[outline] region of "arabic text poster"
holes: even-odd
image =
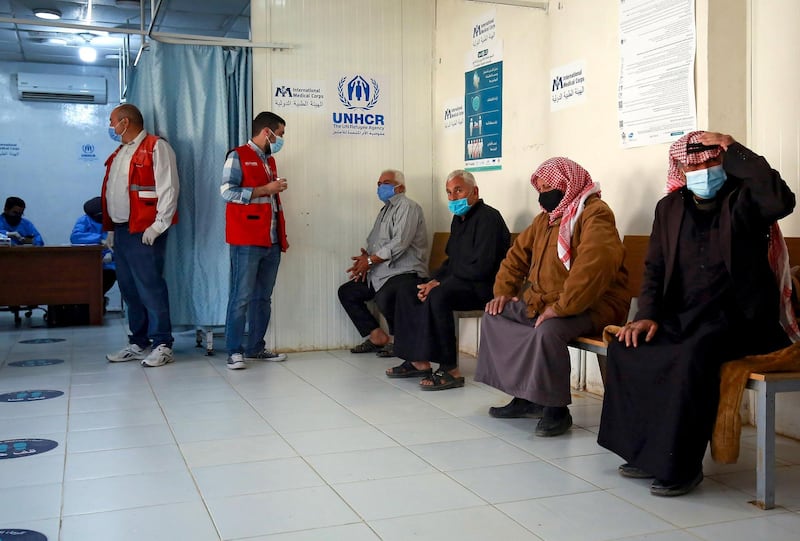
[[[285,110],[290,109],[303,112],[322,112],[325,108],[325,83],[322,81],[306,81],[278,80],[273,84],[272,95],[272,104],[273,110]]]
[[[670,142],[695,129],[697,124],[694,88],[694,62],[696,47],[694,0],[627,0],[620,3],[620,64],[618,94],[618,119],[622,148],[629,148]]]
[[[466,169],[472,171],[501,169],[502,143],[502,96],[503,62],[496,62],[465,72],[464,130],[465,136],[465,155]]]
[[[584,61],[578,61],[551,69],[551,102],[550,107],[551,111],[561,110],[586,101],[586,70]]]

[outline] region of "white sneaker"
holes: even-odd
[[[155,348],[141,361],[141,365],[145,367],[159,367],[174,361],[173,352],[171,348],[164,344],[161,344]]]
[[[247,368],[243,356],[241,353],[234,353],[228,357],[227,362],[227,368],[231,370],[238,370]]]
[[[286,354],[278,353],[265,349],[263,351],[253,354],[249,355],[245,354],[244,359],[249,360],[269,361],[278,362],[285,361],[287,358]]]
[[[130,344],[118,352],[106,355],[107,360],[111,362],[124,362],[144,359],[148,353],[147,348],[142,348],[135,344]]]

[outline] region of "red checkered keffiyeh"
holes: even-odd
[[[791,279],[788,252],[782,233],[776,221],[770,228],[770,239],[768,249],[769,264],[775,276],[780,293],[780,323],[792,342],[800,341],[800,330],[791,303]],[[672,192],[686,185],[686,179],[679,165],[696,165],[717,157],[723,152],[720,147],[699,152],[687,153],[687,146],[697,142],[703,131],[694,131],[681,137],[670,146],[669,153],[669,165],[666,188],[668,192]]]
[[[720,147],[692,153],[687,152],[687,145],[697,143],[700,136],[706,132],[700,131],[694,131],[685,135],[676,141],[670,146],[669,153],[669,166],[667,178],[667,192],[670,193],[686,185],[686,180],[684,175],[680,168],[681,164],[686,165],[697,165],[719,156],[722,151]]]
[[[578,219],[584,208],[586,198],[590,195],[595,193],[600,196],[600,183],[593,182],[589,173],[581,166],[568,158],[560,157],[554,157],[543,162],[531,176],[531,183],[539,192],[541,183],[546,182],[551,188],[561,190],[565,194],[558,206],[549,215],[549,223],[552,224],[560,218],[558,245],[558,256],[568,271],[571,266],[571,237]]]

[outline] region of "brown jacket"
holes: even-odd
[[[494,295],[516,296],[524,288],[519,296],[527,303],[529,317],[542,313],[547,306],[552,306],[559,317],[575,316],[588,310],[598,334],[605,325],[623,323],[628,311],[630,300],[627,290],[627,273],[623,266],[624,248],[617,231],[613,212],[598,196],[592,195],[588,199],[575,227],[571,241],[572,264],[569,272],[557,256],[559,220],[549,226],[547,213],[542,213],[535,217],[532,224],[520,234],[502,262],[494,283]]]

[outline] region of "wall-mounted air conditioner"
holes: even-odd
[[[17,73],[17,95],[20,100],[31,101],[66,102],[74,103],[103,104],[107,103],[107,85],[105,77],[63,75],[35,73]]]

